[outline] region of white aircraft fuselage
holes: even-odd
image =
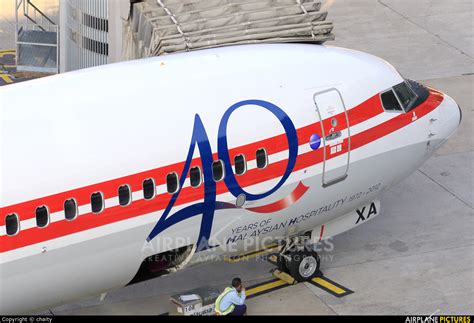
[[[404,80],[392,66],[379,58],[352,50],[308,44],[267,44],[224,47],[108,65],[54,76],[0,88],[0,314],[11,314],[32,312],[98,294],[152,277],[165,268],[170,272],[210,260],[251,252],[285,238],[310,232],[313,241],[320,241],[352,228],[374,217],[379,211],[378,195],[416,170],[457,129],[461,118],[459,108],[452,98],[438,91]],[[153,262],[150,257],[172,251],[183,256],[179,263]]]

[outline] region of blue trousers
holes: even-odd
[[[245,315],[247,310],[247,306],[245,304],[243,305],[236,305],[234,309],[231,313],[227,314],[230,316],[241,316]]]

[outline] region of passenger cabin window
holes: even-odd
[[[123,185],[119,187],[118,192],[119,202],[120,206],[128,206],[131,202],[131,190],[129,185]]]
[[[222,160],[218,160],[213,162],[212,166],[213,180],[217,182],[223,180],[224,176],[224,166]]]
[[[193,166],[190,170],[190,183],[191,187],[195,188],[199,187],[202,183],[202,175],[201,168],[198,166],[194,167]]]
[[[415,105],[416,100],[417,102],[417,96],[413,90],[409,87],[407,83],[403,82],[393,87],[393,89],[395,92],[397,96],[405,111],[406,112],[410,111]]]
[[[20,228],[19,224],[19,220],[18,215],[14,213],[15,214],[10,214],[6,216],[5,221],[6,228],[6,232],[8,236],[14,236],[18,234]]]
[[[268,164],[268,156],[266,150],[263,148],[259,149],[258,149],[256,153],[256,158],[257,166],[260,170],[261,169],[265,168]]]
[[[39,206],[41,207],[37,207],[35,211],[36,217],[36,223],[38,227],[43,228],[47,226],[48,226],[50,220],[49,217],[49,211],[47,207],[45,206]]]
[[[78,213],[77,203],[76,203],[75,199],[71,199],[73,198],[66,200],[64,203],[64,209],[65,219],[70,221],[73,220],[77,217]]]
[[[168,193],[173,194],[177,192],[179,187],[178,182],[178,176],[176,172],[175,172],[168,174],[166,178],[167,185],[167,189]]]
[[[381,98],[383,106],[386,111],[390,111],[399,112],[403,111],[403,110],[393,90],[391,89],[381,94]]]
[[[247,170],[246,160],[244,155],[243,154],[239,154],[234,157],[234,161],[235,173],[240,176],[241,175],[245,174],[245,173]]]
[[[147,179],[143,181],[143,195],[145,200],[149,200],[154,198],[156,193],[155,188],[155,183],[153,179]]]
[[[96,192],[91,195],[91,207],[92,213],[98,214],[102,212],[104,209],[104,203],[103,194],[100,192]]]

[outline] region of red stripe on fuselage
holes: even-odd
[[[108,181],[32,200],[4,207],[0,209],[0,225],[5,225],[5,215],[12,213],[18,213],[21,220],[26,220],[35,217],[35,210],[38,206],[47,205],[51,214],[63,210],[63,205],[64,201],[70,198],[75,198],[79,206],[80,205],[90,204],[90,195],[94,192],[99,191],[103,193],[105,199],[117,196],[118,187],[125,184],[130,184],[132,191],[138,191],[142,189],[143,180],[150,178],[154,179],[157,186],[165,183],[167,173],[176,172],[180,173],[184,166],[184,161],[178,163]],[[248,161],[254,160],[256,150],[265,146],[268,156],[288,149],[286,134],[281,134],[276,136],[256,142],[230,149],[229,152],[231,162],[237,154],[245,154]],[[351,123],[352,126],[371,118],[383,112],[378,96],[375,96],[349,111],[349,117],[355,119]],[[309,142],[310,136],[315,133],[321,134],[321,129],[319,121],[297,130],[298,140],[298,144],[301,145]],[[201,166],[200,158],[194,158],[190,167],[198,165]],[[237,178],[243,180],[248,177],[252,177],[256,174],[246,174]],[[324,120],[324,127],[330,127],[330,120]],[[340,119],[344,118],[344,112],[335,117]],[[217,153],[213,153],[213,158],[217,161]]]
[[[0,252],[7,251],[91,229],[158,211],[163,210],[169,202],[171,195],[166,193],[158,195],[151,201],[139,200],[126,207],[119,206],[106,208],[102,214],[87,214],[81,215],[74,221],[61,221],[52,223],[46,228],[33,228],[21,231],[17,236],[12,237],[4,236],[0,237]],[[97,184],[2,208],[1,213],[0,225],[4,225],[5,215],[14,212],[19,214],[21,220],[35,218],[34,209],[40,205],[48,205],[51,213],[63,210],[63,201],[74,196],[80,205],[89,204],[90,194],[96,191],[103,191],[105,199],[117,196],[117,190],[120,185],[127,184],[131,185],[133,191],[141,190],[142,180],[151,177],[155,179],[158,185],[163,184],[167,173],[174,171],[180,172],[184,165],[184,162]],[[355,149],[378,139],[411,123],[412,114],[408,112],[351,137],[351,150]],[[251,169],[243,176],[239,177],[239,184],[244,187],[260,183],[281,176],[287,164],[287,159],[269,165],[264,169]],[[229,153],[232,161],[235,154],[244,153],[248,156],[253,156],[258,148],[265,147],[270,155],[288,149],[287,144],[281,145],[282,141],[286,143],[286,135],[282,134],[271,138],[247,145],[231,149]],[[350,125],[353,126],[369,119],[383,112],[378,94],[358,106],[348,111]],[[322,148],[299,155],[294,170],[297,171],[317,164],[323,161],[323,153]],[[432,90],[427,101],[415,109],[419,119],[437,107],[443,100],[442,94]],[[195,189],[190,187],[183,188],[176,206],[195,201],[203,198],[203,187]],[[309,137],[314,133],[320,133],[320,122],[297,129],[299,145],[309,142]],[[217,194],[228,192],[224,182],[218,182],[217,187]],[[195,158],[191,164],[200,166],[200,158]],[[342,153],[330,155],[327,150],[327,157],[333,158],[344,153],[344,149]],[[330,120],[323,120],[325,127],[330,125]],[[345,114],[339,114],[337,118],[342,118]],[[343,145],[348,145],[345,139]],[[213,156],[217,160],[217,153]]]

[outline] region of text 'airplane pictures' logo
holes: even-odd
[[[287,114],[277,106],[269,102],[260,100],[247,100],[236,103],[225,112],[220,122],[218,133],[218,158],[223,161],[226,175],[224,181],[227,188],[232,195],[237,198],[244,196],[247,201],[256,201],[269,196],[279,189],[287,180],[295,167],[298,151],[298,141],[295,126]],[[284,129],[288,143],[289,156],[285,171],[279,182],[271,189],[264,193],[258,194],[252,194],[245,191],[237,182],[230,159],[227,138],[227,128],[229,119],[233,112],[247,105],[252,105],[261,107],[272,113],[279,121]],[[215,211],[225,209],[234,209],[238,207],[234,204],[217,201],[216,183],[213,179],[212,172],[213,154],[206,130],[200,117],[197,113],[195,117],[191,141],[185,163],[179,179],[180,189],[174,194],[146,241],[150,241],[163,231],[180,222],[198,215],[202,215],[200,230],[197,243],[197,251],[208,249],[212,247],[208,243],[210,237]],[[203,170],[204,184],[204,201],[186,207],[169,216],[172,209],[180,193],[190,168],[196,146],[199,151]],[[272,213],[287,207],[299,199],[309,189],[300,182],[293,192],[288,196],[281,200],[271,204],[247,209],[249,211],[259,213]]]

